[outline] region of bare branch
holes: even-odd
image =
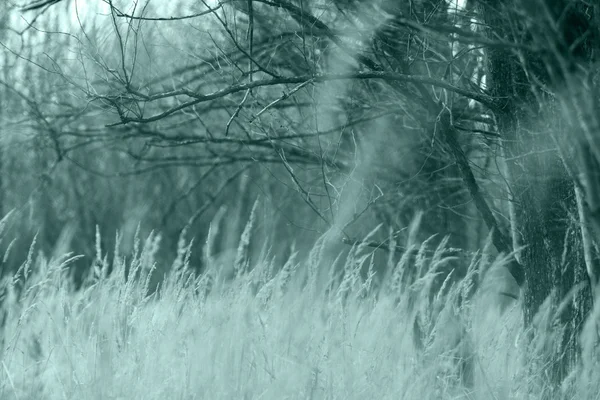
[[[130,118],[123,116],[120,122],[107,125],[109,127],[130,123],[147,123],[160,120],[188,107],[249,89],[286,84],[293,84],[309,82],[325,82],[339,80],[368,79],[378,79],[390,82],[396,82],[417,83],[431,85],[435,87],[442,88],[476,101],[491,109],[496,109],[496,101],[488,95],[469,91],[443,81],[426,76],[413,75],[388,72],[358,72],[356,73],[332,74],[321,74],[261,80],[231,86],[210,94],[202,95],[186,89],[138,97],[124,98],[131,101],[149,101],[169,97],[184,95],[195,99],[183,103],[159,114],[146,118]],[[120,101],[125,97],[105,96],[98,96],[98,98],[107,100],[116,105],[118,100]]]

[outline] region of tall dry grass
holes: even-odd
[[[248,265],[247,242],[243,239],[231,271],[225,276],[215,261],[198,277],[190,266],[190,246],[182,235],[171,272],[154,288],[155,257],[161,238],[153,233],[143,242],[136,238],[133,253],[127,257],[115,252],[111,273],[98,236],[97,256],[85,287],[77,292],[68,279],[67,268],[77,257],[71,255],[50,259],[37,255],[33,244],[19,272],[2,280],[2,338],[0,352],[0,399],[386,399],[539,399],[548,383],[539,364],[552,333],[538,333],[532,341],[524,330],[518,302],[498,293],[508,290],[502,259],[493,257],[488,247],[474,256],[464,280],[445,279],[441,286],[433,284],[436,273],[448,260],[442,245],[430,250],[427,243],[420,244],[416,258],[402,257],[381,283],[376,283],[373,249],[357,245],[344,260],[324,257],[327,238],[321,238],[304,260],[294,252],[283,266],[275,265],[267,247],[254,265]],[[598,397],[600,384],[594,325],[599,316],[596,309],[584,331],[584,356],[555,398],[589,399]],[[414,267],[420,272],[407,280],[406,271]]]

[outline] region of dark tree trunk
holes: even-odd
[[[589,285],[587,285],[586,268],[579,232],[576,223],[578,213],[573,181],[566,169],[552,136],[553,122],[548,119],[553,113],[554,103],[534,91],[533,75],[550,86],[557,81],[555,72],[545,68],[548,60],[522,52],[519,58],[511,48],[489,46],[488,51],[488,88],[499,104],[495,114],[499,132],[502,136],[506,170],[506,180],[510,197],[511,219],[514,244],[522,248],[518,257],[525,270],[525,284],[523,290],[524,320],[537,341],[549,337],[560,328],[563,335],[550,342],[545,355],[551,357],[546,371],[551,378],[554,389],[561,383],[578,356],[578,330],[591,306]],[[488,1],[484,8],[483,16],[489,28],[489,37],[514,42],[515,25],[509,26],[506,14],[517,10],[519,4],[508,1]],[[536,34],[529,31],[529,26],[522,26],[520,38],[533,47]],[[570,295],[569,307],[556,316],[560,302]],[[585,289],[570,293],[580,283],[585,284]],[[549,312],[550,320],[542,318],[540,311]],[[549,298],[549,310],[539,308]]]

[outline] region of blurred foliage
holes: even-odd
[[[202,3],[166,6],[153,2],[140,3],[114,2],[112,12],[106,5],[65,2],[22,15],[14,8],[3,32],[8,57],[4,59],[3,101],[3,210],[17,209],[29,237],[39,231],[38,243],[45,252],[52,251],[62,230],[69,228],[72,249],[90,256],[97,224],[105,238],[110,238],[121,229],[126,247],[140,223],[142,231],[161,230],[168,249],[187,222],[200,245],[217,210],[227,207],[217,251],[235,246],[254,200],[260,198],[259,234],[275,239],[276,248],[294,239],[306,249],[317,236],[333,226],[343,227],[353,239],[384,223],[380,240],[386,241],[390,230],[399,243],[406,240],[405,229],[417,209],[424,211],[422,236],[452,234],[453,246],[474,249],[480,244],[480,223],[465,221],[464,214],[477,219],[447,151],[435,136],[435,117],[425,109],[422,90],[408,83],[388,84],[381,80],[329,81],[297,88],[301,81],[280,85],[259,85],[248,91],[243,87],[251,82],[315,74],[345,74],[363,70],[362,60],[370,59],[385,71],[407,74],[455,77],[475,75],[478,64],[460,43],[450,46],[446,38],[431,38],[395,21],[408,14],[415,23],[445,24],[462,17],[450,14],[442,2],[412,2],[398,8],[395,2],[340,2],[334,5],[317,2],[253,2],[251,13],[246,2],[212,3],[218,10],[211,14]],[[476,124],[469,119],[482,113],[459,97],[451,102],[461,111],[460,120],[465,126]],[[486,157],[480,146],[489,146],[480,134],[463,137],[471,152]],[[455,57],[450,68],[445,61],[461,50],[466,55]],[[175,18],[203,14],[197,17],[164,21],[155,18]],[[433,96],[444,95],[431,88],[425,89]],[[209,102],[201,99],[210,93],[216,94]]]
[[[2,211],[17,209],[23,246],[38,232],[38,243],[45,252],[53,252],[63,231],[62,244],[91,257],[97,225],[110,248],[117,228],[123,236],[122,246],[127,250],[139,225],[144,234],[153,229],[161,231],[167,249],[173,249],[180,231],[187,225],[195,238],[193,264],[202,269],[201,246],[216,215],[223,211],[214,252],[235,248],[255,200],[260,199],[255,234],[270,240],[275,253],[285,255],[288,243],[295,240],[301,252],[309,248],[319,235],[332,230],[350,243],[381,225],[375,240],[383,246],[421,241],[436,233],[438,241],[450,234],[450,246],[468,252],[480,248],[488,230],[474,204],[463,170],[468,168],[496,220],[498,231],[510,232],[507,200],[511,194],[498,161],[501,147],[493,113],[500,100],[491,97],[486,84],[486,51],[507,43],[487,37],[482,25],[483,8],[494,2],[429,0],[399,1],[218,1],[160,3],[155,1],[76,2],[66,0],[28,11],[3,4],[2,41],[7,57],[2,59]],[[516,22],[515,40],[525,41],[537,31],[525,17]],[[407,227],[417,212],[423,212],[418,237],[409,239]],[[572,32],[576,41],[585,29],[587,8],[569,19],[580,21]],[[457,132],[455,148],[446,140],[448,126]],[[457,163],[457,147],[468,164]],[[532,56],[524,61],[534,65],[539,59]],[[336,252],[348,246],[340,240]]]

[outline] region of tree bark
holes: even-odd
[[[548,372],[555,388],[563,381],[569,369],[578,358],[578,330],[591,306],[589,284],[586,290],[571,292],[578,284],[587,284],[585,261],[579,235],[572,221],[578,215],[574,183],[563,163],[551,137],[552,122],[547,117],[553,115],[553,103],[535,93],[530,69],[532,65],[543,66],[547,60],[528,54],[518,54],[513,50],[500,46],[488,48],[488,89],[500,105],[495,113],[498,129],[502,138],[507,186],[510,198],[512,232],[515,245],[522,248],[518,257],[525,270],[525,283],[523,292],[524,322],[540,340],[558,327],[564,328],[564,335],[553,344],[550,353]],[[483,14],[490,38],[515,42],[515,24],[509,26],[506,13],[517,10],[519,6],[510,0],[485,2]],[[530,33],[524,20],[520,37],[532,39],[536,33]],[[559,305],[567,296],[571,296],[568,307],[558,315]],[[540,309],[548,298],[550,310]],[[541,78],[547,71],[535,71]],[[549,315],[550,319],[543,320],[542,315]]]

